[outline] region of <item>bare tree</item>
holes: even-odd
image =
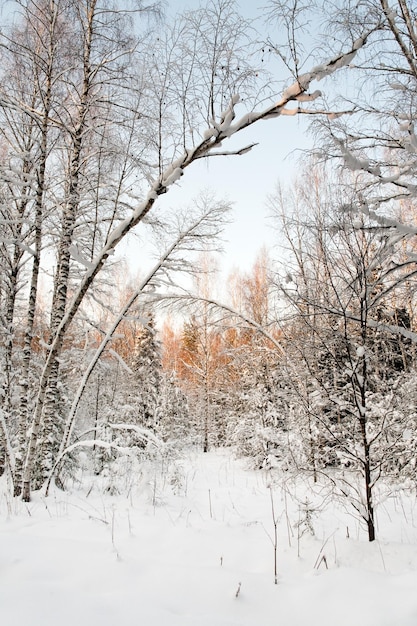
[[[367,46],[349,67],[351,77],[348,96],[342,92],[339,96],[339,104],[343,98],[352,108],[352,114],[329,125],[325,123],[321,124],[324,152],[331,158],[337,157],[345,168],[355,173],[357,187],[361,192],[356,201],[356,206],[383,226],[385,219],[397,220],[399,230],[409,227],[411,232],[416,232],[412,224],[403,224],[399,218],[399,203],[406,199],[414,204],[416,195],[415,179],[417,142],[414,129],[415,89],[417,78],[417,48],[416,9],[413,3],[406,0],[362,2],[358,5],[342,2],[329,18],[328,28],[336,38],[355,37],[360,33],[372,30]]]
[[[53,90],[58,61],[55,44],[62,33],[62,13],[58,2],[38,3],[19,3],[22,13],[22,24],[14,27],[10,35],[3,33],[2,49],[4,69],[3,88],[8,90],[8,98],[12,97],[23,106],[2,109],[3,118],[2,131],[7,156],[3,162],[3,180],[7,188],[7,204],[3,205],[10,214],[4,220],[13,231],[8,239],[15,246],[10,268],[9,297],[6,315],[9,328],[5,371],[9,372],[15,338],[12,327],[15,310],[16,295],[23,277],[23,271],[27,275],[27,266],[31,265],[25,327],[23,343],[22,368],[19,375],[21,401],[17,411],[19,427],[14,434],[18,439],[17,461],[16,472],[20,472],[21,468],[28,409],[29,377],[42,246],[42,229],[46,214],[44,203],[46,181],[45,176],[51,131],[49,120],[53,104]],[[9,380],[9,393],[13,386]]]
[[[395,229],[377,229],[359,213],[352,216],[349,202],[340,202],[321,179],[320,194],[312,196],[312,178],[309,174],[300,189],[303,214],[293,218],[281,215],[289,243],[294,251],[295,268],[282,283],[282,291],[293,308],[294,322],[289,330],[291,339],[289,350],[304,363],[310,382],[304,405],[308,419],[313,418],[316,435],[315,448],[321,455],[320,467],[344,465],[359,470],[363,477],[363,494],[341,485],[340,490],[349,496],[351,503],[366,522],[370,542],[375,539],[375,504],[373,490],[378,478],[386,475],[390,463],[398,453],[401,428],[398,414],[389,408],[399,377],[410,364],[407,354],[407,342],[398,350],[398,341],[392,342],[388,325],[393,316],[405,332],[409,331],[409,324],[403,314],[403,307],[393,308],[393,294],[401,292],[403,284],[414,277],[417,270],[414,259],[403,263],[395,263],[400,243],[407,235],[399,235]],[[291,233],[300,233],[302,227],[306,234],[295,239]],[[385,398],[385,409],[381,410],[380,396]],[[315,464],[319,461],[313,453]]]

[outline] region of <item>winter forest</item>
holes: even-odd
[[[312,518],[339,513],[345,542],[357,527],[357,543],[366,551],[387,538],[384,520],[396,520],[402,540],[416,544],[415,510],[417,447],[417,290],[417,137],[414,126],[417,94],[417,6],[410,0],[315,0],[265,0],[253,20],[235,0],[209,0],[190,8],[175,3],[107,0],[11,0],[3,3],[0,47],[0,512],[2,519],[36,518],[38,505],[51,518],[51,502],[105,502],[112,549],[116,550],[117,502],[130,502],[137,491],[154,516],[170,498],[185,498],[198,467],[235,467],[247,481],[264,481],[268,554],[278,583],[281,542],[300,559],[304,540],[316,557],[315,572],[331,568],[325,545],[336,545],[332,528],[319,537]],[[224,228],[233,224],[234,198],[218,195],[215,179],[186,206],[169,204],[172,189],[199,186],[194,173],[198,162],[253,159],[256,188],[256,156],[263,142],[245,140],[247,129],[267,128],[278,136],[303,118],[313,146],[301,154],[294,177],[280,180],[280,163],[268,189],[259,189],[258,204],[267,206],[277,246],[261,247],[251,270],[219,271]],[[265,619],[229,614],[229,621],[209,620],[207,624],[272,623],[273,599],[267,597]],[[213,478],[205,492],[206,524],[216,519]],[[370,624],[416,624],[415,602],[406,621],[366,621]],[[147,257],[140,271],[131,271],[129,254]],[[233,600],[243,600],[244,583],[233,577]],[[147,624],[207,623],[160,618]],[[417,552],[408,558],[416,582]]]

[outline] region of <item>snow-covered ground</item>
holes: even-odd
[[[7,626],[122,626],[126,625],[159,626],[417,626],[417,509],[413,497],[392,493],[378,509],[379,540],[370,545],[358,521],[340,504],[330,500],[324,487],[313,493],[311,486],[299,480],[296,486],[287,479],[275,480],[272,487],[268,473],[247,470],[243,461],[235,461],[226,451],[206,454],[191,454],[181,461],[180,469],[169,484],[169,476],[149,473],[147,480],[123,496],[102,495],[84,482],[85,491],[63,492],[56,490],[46,499],[37,493],[29,505],[9,499],[3,491],[0,497],[0,625]],[[271,493],[278,522],[278,584],[274,584],[273,523]]]

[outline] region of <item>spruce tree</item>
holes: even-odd
[[[132,373],[130,377],[130,392],[131,418],[132,422],[155,431],[160,418],[160,400],[162,368],[160,346],[155,334],[153,314],[149,313],[145,322],[136,337],[131,366]]]

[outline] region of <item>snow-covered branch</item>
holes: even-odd
[[[80,381],[67,418],[63,436],[61,442],[58,456],[62,456],[69,442],[77,410],[91,375],[105,349],[114,336],[117,329],[121,322],[137,300],[145,291],[147,287],[155,282],[156,277],[162,272],[183,269],[183,262],[177,267],[172,267],[171,262],[177,252],[187,246],[191,249],[195,248],[195,239],[199,241],[199,246],[217,234],[218,227],[223,223],[225,213],[229,208],[227,203],[209,201],[203,202],[199,212],[186,220],[185,224],[178,221],[173,227],[172,240],[158,260],[122,308],[105,334],[90,361]],[[130,369],[123,359],[112,349],[111,354],[121,362],[123,367],[129,371]],[[49,478],[49,482],[58,466],[56,464]]]
[[[233,96],[222,115],[219,124],[212,119],[212,125],[204,134],[203,139],[191,148],[185,148],[182,154],[167,167],[163,168],[159,176],[151,184],[143,200],[136,205],[128,216],[119,223],[109,234],[105,244],[88,265],[78,287],[75,291],[72,299],[63,311],[50,342],[50,350],[41,376],[28,446],[23,479],[23,498],[29,499],[30,483],[37,435],[41,421],[45,396],[50,375],[63,344],[64,338],[68,328],[93,284],[95,279],[120,242],[143,220],[153,208],[159,196],[166,193],[179,179],[194,162],[203,157],[216,156],[217,149],[223,141],[237,134],[243,129],[260,121],[286,115],[288,104],[314,100],[319,97],[319,91],[307,94],[311,83],[324,77],[349,64],[358,51],[366,42],[365,36],[356,40],[350,49],[325,63],[315,67],[308,73],[304,74],[292,85],[287,89],[275,103],[263,110],[246,113],[236,121],[235,108],[239,101],[239,95]],[[83,259],[76,250],[72,249],[72,253],[81,264],[87,266]],[[247,146],[236,152],[242,154],[248,150]]]

